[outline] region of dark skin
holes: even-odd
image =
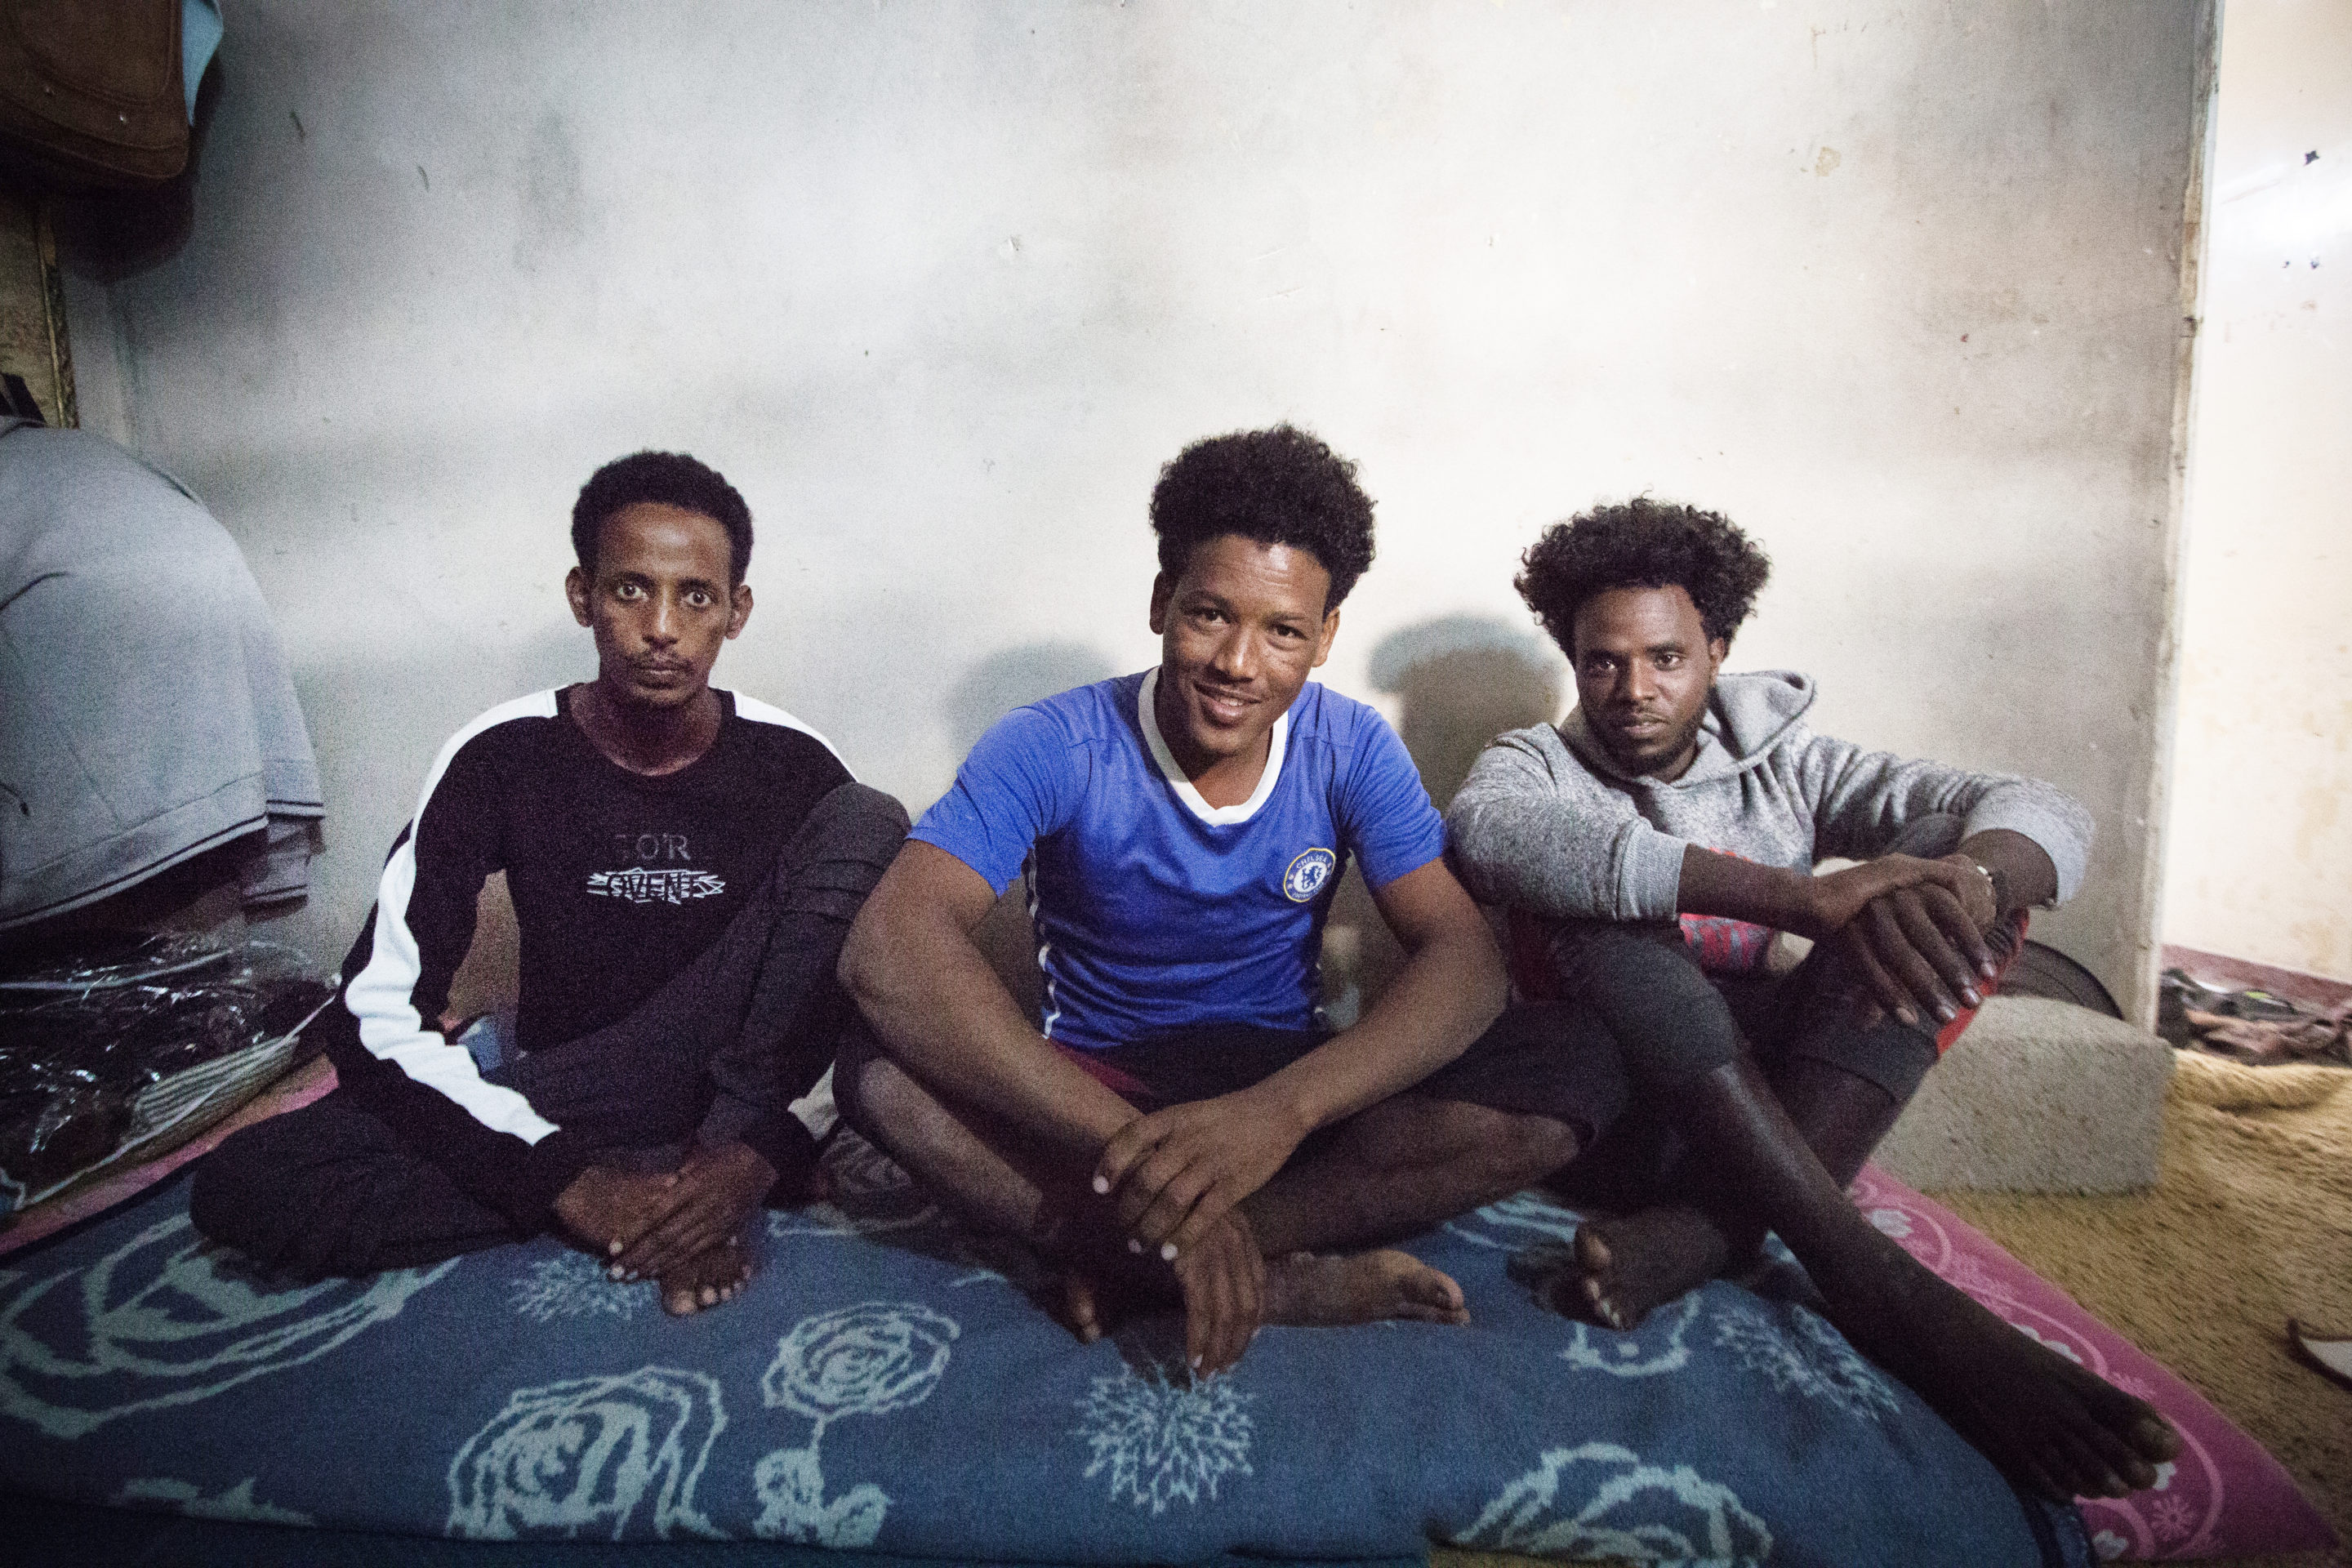
[[[1781,1235],[1822,1286],[1834,1321],[1867,1353],[1904,1376],[1963,1433],[2020,1480],[2053,1499],[2120,1495],[2154,1483],[2154,1465],[2177,1454],[2179,1438],[2155,1411],[2021,1336],[1920,1267],[1854,1212],[1843,1192],[1902,1108],[1877,1085],[1823,1063],[1792,1059],[1769,1079],[1745,1058],[1700,1079],[1670,1110],[1716,1174],[1681,1202],[1580,1227],[1570,1268],[1550,1286],[1554,1305],[1620,1329],[1747,1256],[1768,1227]],[[2055,899],[2056,871],[2046,852],[2023,835],[1997,829],[1970,836],[1954,855],[1932,861],[1892,855],[1820,878],[1690,847],[1684,854],[1680,911],[1740,919],[1840,944],[1871,987],[1856,1003],[1869,1016],[1946,1022],[1982,1002],[1979,983],[1998,973],[1989,937],[2015,910]],[[1580,703],[1612,759],[1626,772],[1675,780],[1696,762],[1700,721],[1727,647],[1707,631],[1684,588],[1611,589],[1580,606],[1573,626]]]
[[[1173,1294],[1185,1309],[1187,1359],[1203,1373],[1234,1365],[1261,1322],[1346,1322],[1386,1316],[1466,1321],[1459,1286],[1401,1251],[1301,1257],[1372,1233],[1408,1235],[1433,1204],[1448,1215],[1482,1200],[1455,1166],[1492,1130],[1478,1111],[1399,1093],[1465,1049],[1499,1011],[1506,991],[1498,953],[1474,904],[1441,861],[1393,880],[1373,896],[1409,955],[1401,977],[1357,1025],[1249,1089],[1144,1115],[1039,1037],[971,940],[995,900],[985,880],[951,855],[918,841],[908,846],[864,907],[843,953],[842,973],[887,1055],[844,1063],[837,1080],[895,1155],[981,1223],[1024,1235],[1053,1252],[1067,1269],[1065,1311],[1082,1339],[1099,1335],[1113,1298]],[[1310,553],[1225,535],[1199,545],[1181,571],[1154,582],[1150,623],[1163,639],[1153,714],[1173,758],[1209,805],[1248,800],[1268,765],[1271,729],[1328,653],[1339,616],[1325,609],[1329,576]],[[1292,1163],[1309,1131],[1346,1122],[1329,1158]],[[1524,1184],[1525,1172],[1486,1180]]]
[[[731,578],[732,548],[725,525],[703,514],[660,503],[640,502],[619,510],[602,525],[593,578],[577,565],[566,575],[566,594],[576,620],[593,632],[600,668],[595,681],[572,689],[567,710],[593,745],[618,766],[646,777],[675,773],[700,758],[719,736],[722,710],[708,679],[724,642],[739,636],[753,607],[751,587]],[[690,1152],[676,1171],[648,1173],[591,1166],[557,1195],[553,1213],[569,1233],[609,1260],[614,1279],[656,1279],[667,1310],[686,1314],[733,1298],[752,1271],[738,1240],[744,1222],[775,1184],[776,1173],[762,1156],[740,1142]]]

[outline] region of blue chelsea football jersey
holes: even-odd
[[[1182,773],[1158,731],[1153,705],[1157,669],[1070,690],[1007,714],[972,749],[950,792],[923,815],[912,836],[958,857],[1001,893],[1034,852],[1034,916],[1045,988],[1043,1030],[1052,1039],[1084,1049],[1142,1043],[1211,1024],[1243,1023],[1289,1030],[1313,1027],[1320,934],[1341,874],[1353,855],[1377,889],[1442,855],[1445,829],[1400,740],[1377,710],[1310,682],[1272,730],[1266,769],[1249,801],[1212,808]]]

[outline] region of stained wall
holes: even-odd
[[[560,594],[570,497],[597,462],[641,446],[692,448],[730,475],[759,517],[755,615],[719,674],[826,731],[862,773],[921,808],[996,711],[1061,685],[1149,662],[1147,496],[1158,465],[1192,437],[1289,417],[1355,457],[1381,510],[1381,561],[1349,603],[1329,682],[1389,706],[1445,700],[1412,665],[1526,633],[1509,580],[1517,553],[1549,520],[1640,491],[1724,508],[1768,544],[1779,569],[1733,663],[1815,671],[1823,728],[1894,748],[2053,777],[2090,804],[2101,827],[2090,890],[2041,930],[2128,994],[2149,927],[2148,822],[2168,617],[2168,504],[2185,188],[2194,132],[2197,6],[1713,0],[1317,4],[509,5],[245,2],[233,16],[186,243],[142,270],[74,284],[89,407],[202,493],[244,545],[284,628],[321,754],[331,816],[316,897],[282,929],[328,953],[357,929],[382,856],[440,738],[490,702],[591,669]]]

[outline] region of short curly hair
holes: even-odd
[[[744,499],[719,472],[688,454],[645,450],[609,462],[596,471],[579,492],[572,513],[572,538],[582,572],[593,580],[603,524],[614,515],[630,505],[650,502],[668,505],[709,517],[724,527],[730,542],[730,586],[741,584],[748,569],[753,541],[751,516]]]
[[[1729,644],[1769,575],[1770,562],[1761,548],[1721,514],[1641,497],[1619,505],[1601,507],[1551,526],[1524,554],[1515,587],[1560,648],[1574,658],[1574,618],[1585,602],[1614,588],[1682,586],[1690,596],[1708,637]]]
[[[1263,544],[1289,546],[1310,552],[1329,574],[1325,614],[1337,609],[1373,559],[1373,503],[1355,480],[1356,464],[1339,458],[1320,439],[1286,423],[1267,429],[1226,434],[1196,441],[1162,468],[1149,507],[1162,573],[1179,576],[1200,544],[1219,535],[1236,534]]]

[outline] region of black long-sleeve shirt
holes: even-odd
[[[624,1018],[717,939],[773,866],[782,848],[818,801],[852,776],[823,740],[779,710],[720,689],[720,731],[708,752],[687,768],[656,778],[628,773],[600,753],[568,713],[569,689],[524,697],[482,714],[446,744],[429,774],[415,817],[394,842],[374,909],[345,963],[341,1003],[320,1016],[328,1051],[347,1090],[478,1198],[530,1228],[595,1152],[539,1113],[519,1091],[483,1080],[470,1054],[438,1031],[451,981],[472,940],[478,893],[489,873],[506,871],[521,938],[518,1043],[526,1052],[556,1048]],[[754,1148],[777,1140],[758,1115],[733,1116]]]

